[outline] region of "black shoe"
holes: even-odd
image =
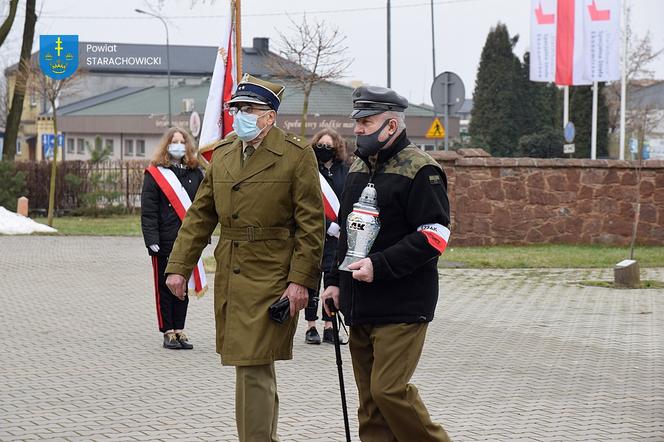
[[[163,347],[169,349],[181,349],[182,347],[181,343],[179,342],[175,333],[174,332],[170,332],[168,333],[164,333],[164,336]]]
[[[177,340],[181,346],[182,349],[193,349],[193,344],[190,343],[187,336],[184,332],[179,332],[181,333],[176,333]]]
[[[326,328],[324,329],[323,338],[323,342],[325,343],[334,344],[334,333],[333,328]],[[340,345],[346,345],[348,342],[343,339],[342,336],[339,336],[339,341]]]
[[[321,339],[319,334],[317,331],[316,326],[309,328],[305,334],[305,343],[308,344],[314,344],[316,345],[321,344]]]

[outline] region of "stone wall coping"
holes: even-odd
[[[434,160],[439,161],[443,161],[447,162],[451,161],[455,161],[460,158],[461,158],[459,154],[455,151],[431,151],[427,152]]]
[[[610,168],[633,169],[639,167],[639,161],[631,160],[615,160],[565,159],[513,158],[479,157],[457,157],[456,160],[452,158],[443,158],[433,157],[437,160],[442,161],[454,161],[454,166],[465,167],[493,167],[497,168],[508,167],[535,167],[558,168]],[[646,169],[664,169],[664,160],[646,160],[642,162],[641,168]]]

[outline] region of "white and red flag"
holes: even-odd
[[[587,79],[601,82],[619,80],[621,75],[619,50],[620,40],[620,0],[583,0],[584,42],[584,72]]]
[[[531,0],[530,79],[534,81],[550,82],[554,80],[557,85],[587,85],[595,81],[606,81],[619,79],[619,64],[618,48],[620,28],[620,0]]]
[[[555,83],[559,85],[587,85],[591,83],[584,75],[584,51],[583,41],[584,37],[583,14],[583,1],[577,0],[558,0],[557,5],[556,50],[556,62]]]
[[[166,197],[178,216],[181,222],[184,220],[187,211],[192,203],[191,199],[182,185],[174,173],[169,169],[162,167],[149,166],[146,170],[155,180],[160,189]],[[197,297],[203,296],[208,289],[205,271],[202,260],[199,258],[196,265],[193,270],[188,282],[188,288],[194,290]]]
[[[205,110],[199,143],[199,151],[205,160],[210,161],[215,143],[223,138],[232,131],[233,118],[224,108],[224,104],[229,101],[236,87],[236,79],[234,75],[235,31],[233,24],[230,2],[226,2],[228,6],[226,23],[222,28],[222,39],[216,59]]]
[[[555,80],[556,60],[556,32],[557,0],[531,0],[531,4],[532,8],[531,12],[530,57],[530,80],[540,82],[552,82]]]

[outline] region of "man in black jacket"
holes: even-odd
[[[437,262],[449,239],[449,207],[446,176],[436,161],[411,143],[406,136],[403,110],[408,106],[407,100],[391,90],[379,87],[363,86],[353,91],[353,110],[358,158],[352,166],[344,189],[339,216],[341,233],[336,261],[332,271],[326,276],[323,300],[332,299],[341,310],[350,326],[350,348],[360,403],[358,412],[360,440],[372,441],[450,441],[444,429],[432,421],[415,387],[408,383],[418,364],[425,338],[428,324],[433,318],[438,297]],[[348,249],[346,219],[368,183],[373,183],[376,189],[381,227],[368,256],[349,266],[350,272],[337,270]]]

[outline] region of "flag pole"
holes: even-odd
[[[625,125],[626,105],[626,94],[627,80],[626,76],[627,56],[628,45],[627,26],[627,0],[623,0],[623,11],[622,15],[623,19],[623,43],[621,87],[620,110],[620,123],[619,160],[625,160],[625,137],[626,129]]]
[[[591,159],[597,159],[597,125],[598,103],[598,83],[596,80],[593,84],[592,114],[592,121],[591,144]]]
[[[241,81],[242,75],[242,64],[243,66],[242,57],[242,49],[241,26],[241,0],[234,0],[235,24],[235,42],[236,56],[235,58],[236,62],[237,82]]]
[[[563,114],[563,127],[564,129],[569,121],[569,87],[570,86],[566,85],[563,88],[564,93]]]

